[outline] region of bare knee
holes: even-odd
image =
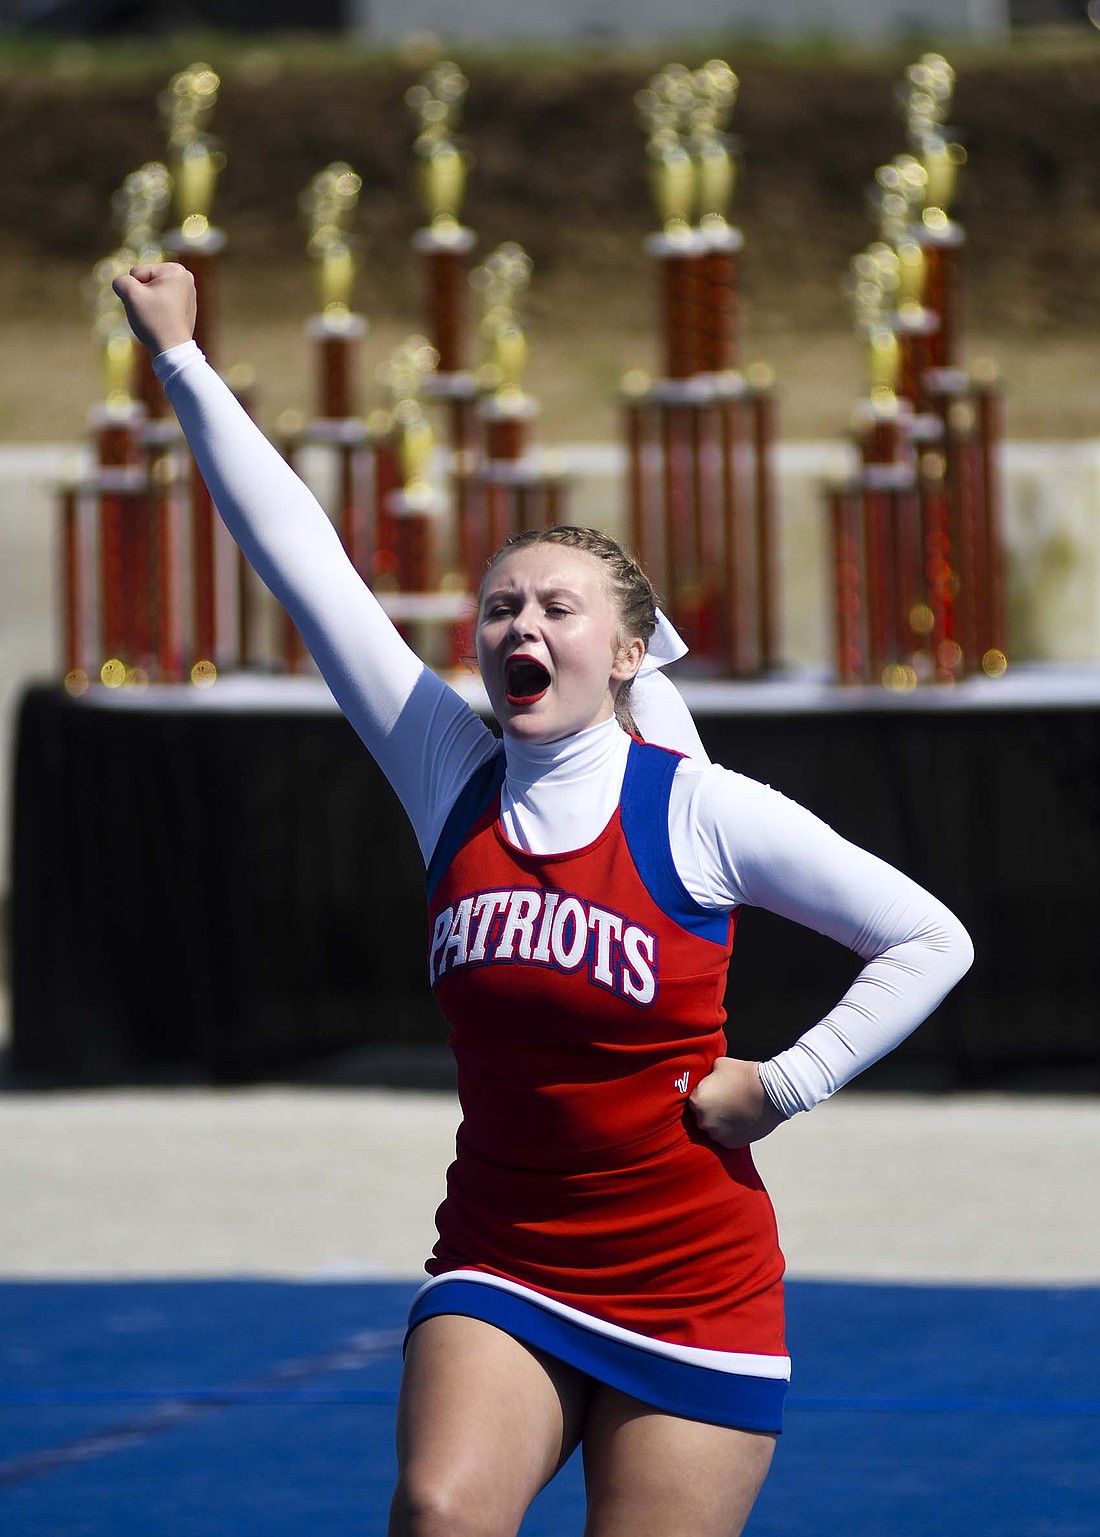
[[[388,1537],[515,1537],[522,1514],[504,1511],[486,1490],[479,1491],[466,1487],[446,1475],[421,1475],[411,1468],[402,1476],[396,1489],[391,1509]]]

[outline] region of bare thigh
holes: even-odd
[[[774,1450],[775,1436],[700,1423],[665,1414],[608,1387],[594,1388],[582,1440],[589,1512],[584,1537],[739,1537],[767,1473]]]
[[[389,1537],[513,1537],[531,1500],[568,1457],[580,1439],[591,1384],[581,1373],[533,1350],[488,1324],[462,1316],[445,1315],[427,1319],[412,1332],[407,1351],[397,1418],[399,1481],[391,1510]]]

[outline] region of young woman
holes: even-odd
[[[652,589],[637,565],[603,534],[567,528],[517,538],[494,556],[480,592],[476,651],[503,742],[406,647],[346,559],[328,517],[248,419],[193,344],[194,290],[182,267],[140,267],[116,283],[134,330],[150,351],[222,516],[259,573],[290,611],[340,705],[389,778],[412,821],[428,868],[430,978],[453,1033],[463,1114],[428,1282],[413,1302],[397,1428],[400,1470],[390,1537],[505,1537],[516,1532],[529,1502],[579,1443],[583,1450],[590,1537],[727,1537],[740,1533],[769,1466],[790,1367],[783,1342],[782,1269],[774,1218],[747,1146],[830,1094],[912,1031],[967,969],[972,951],[963,927],[936,899],[778,794],[731,771],[636,740],[619,723],[658,622]],[[763,1064],[724,1056],[722,996],[736,913],[743,904],[764,906],[848,944],[866,963],[843,1000],[789,1049]],[[634,702],[642,737],[656,720],[685,732],[684,713],[650,676]]]

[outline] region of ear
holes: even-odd
[[[633,679],[637,673],[645,654],[645,643],[641,638],[636,637],[621,646],[615,656],[610,673],[610,682],[621,684]]]

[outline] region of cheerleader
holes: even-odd
[[[418,837],[428,876],[427,968],[456,1056],[463,1117],[426,1282],[412,1303],[397,1426],[399,1470],[389,1537],[512,1537],[538,1491],[580,1445],[588,1499],[587,1537],[737,1537],[770,1465],[791,1366],[783,1339],[782,1260],[771,1205],[753,1163],[749,1145],[818,1103],[905,1038],[965,972],[973,956],[965,929],[935,898],[771,789],[707,761],[682,703],[653,665],[678,649],[643,571],[614,541],[592,530],[560,528],[517,536],[492,558],[478,598],[478,664],[503,740],[407,648],[347,559],[328,517],[206,364],[193,340],[194,286],[181,266],[142,266],[115,282],[135,332],[150,352],[221,515],[254,567],[291,614],[340,706],[398,794]],[[789,1048],[763,1063],[726,1055],[723,999],[737,917],[744,905],[763,906],[847,944],[864,964],[845,996]]]

